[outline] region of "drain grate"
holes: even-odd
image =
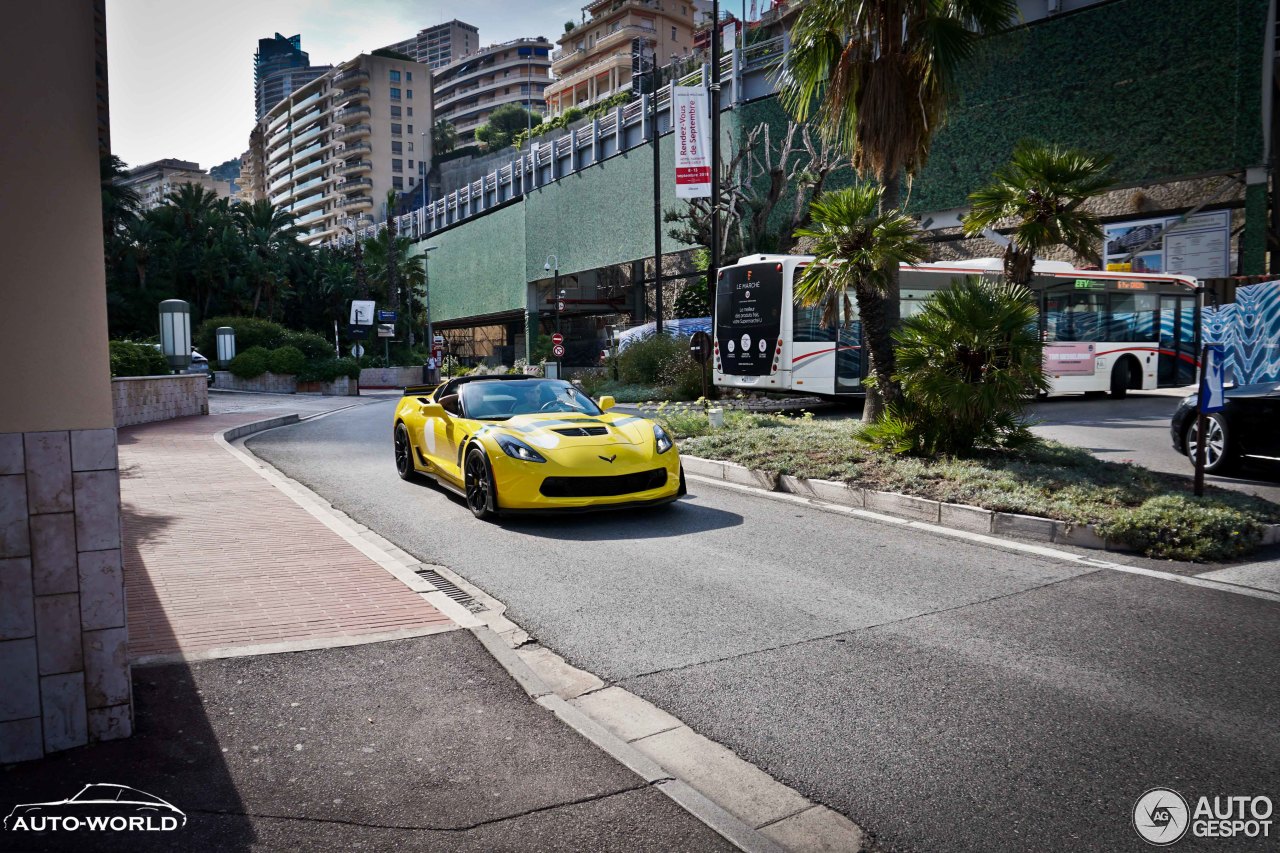
[[[424,568],[415,570],[415,574],[425,579],[448,597],[473,612],[479,612],[485,609],[485,605],[478,601],[474,597],[433,569]]]

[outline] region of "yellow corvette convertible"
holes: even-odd
[[[597,403],[569,382],[523,376],[475,376],[451,380],[437,387],[409,386],[395,411],[394,440],[396,469],[403,480],[429,475],[442,486],[461,495],[476,518],[490,518],[501,513],[611,509],[670,503],[685,493],[684,475],[674,441],[658,423],[640,417],[608,412],[615,401],[606,395]]]

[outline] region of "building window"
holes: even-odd
[[[402,154],[402,143],[399,141],[392,141],[391,146],[391,154]]]
[[[415,180],[413,176],[410,176],[408,182],[410,187],[414,187]]]
[[[414,129],[412,124],[408,124],[407,131],[410,136],[414,133]]]
[[[409,159],[407,164],[409,170],[413,170],[414,166],[414,161],[415,160]]]
[[[407,110],[407,116],[412,118],[413,114],[413,108],[414,107],[410,106],[406,108]]]
[[[400,82],[401,76],[399,70],[389,70],[389,76],[390,82]]]
[[[400,177],[393,177],[392,182],[393,188],[397,190],[403,190],[404,188],[403,179]]]
[[[398,158],[393,158],[391,162],[392,164],[392,172],[403,172],[403,161]]]
[[[396,87],[390,87],[390,98],[397,101],[401,99],[401,90]]]
[[[671,38],[674,42],[677,38],[677,29],[674,25],[671,29]]]
[[[414,149],[414,144],[411,140],[408,144],[408,149],[411,153]]]
[[[397,136],[401,135],[402,125],[398,123],[392,123],[390,127],[393,135]]]
[[[406,98],[408,99],[412,99],[413,97],[413,90],[411,89],[407,89],[406,92]]]
[[[406,72],[406,82],[412,82],[412,72]]]
[[[391,113],[391,117],[396,118],[401,118],[401,107],[398,105],[393,105],[390,107]]]

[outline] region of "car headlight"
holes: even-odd
[[[497,443],[508,456],[523,461],[541,463],[547,462],[545,458],[527,444],[512,436],[501,434],[496,437]]]
[[[661,425],[655,422],[653,425],[653,429],[655,437],[657,450],[659,454],[664,453],[672,448],[673,442]]]

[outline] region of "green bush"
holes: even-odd
[[[298,382],[330,382],[344,376],[353,379],[358,379],[360,371],[360,363],[354,358],[331,358],[312,360],[308,361],[296,376]]]
[[[1123,510],[1110,520],[1098,525],[1099,532],[1109,539],[1116,539],[1140,550],[1145,556],[1162,559],[1208,562],[1237,558],[1253,551],[1260,544],[1263,527],[1250,513],[1210,500],[1198,500],[1182,496],[1168,495],[1149,499],[1137,507]]]
[[[162,353],[151,344],[119,340],[109,341],[109,354],[111,373],[113,377],[164,375],[171,373],[171,369]]]
[[[243,379],[251,379],[259,376],[268,371],[270,362],[271,351],[261,346],[253,346],[237,354],[230,363],[228,369],[236,376]]]
[[[299,348],[292,346],[282,346],[271,351],[268,361],[268,370],[273,373],[295,375],[301,372],[307,364],[307,358]]]
[[[321,335],[313,332],[303,331],[285,330],[279,346],[289,346],[294,347],[301,351],[307,360],[319,360],[335,358],[333,343]]]
[[[679,359],[690,360],[685,343],[667,335],[654,334],[626,346],[617,357],[618,378],[621,383],[644,385],[667,384],[666,379]]]
[[[208,319],[198,326],[193,337],[197,349],[208,358],[212,360],[217,357],[216,338],[216,329],[227,325],[235,330],[236,352],[243,352],[255,346],[271,350],[292,342],[285,339],[291,333],[284,327],[276,323],[259,318],[222,316]]]

